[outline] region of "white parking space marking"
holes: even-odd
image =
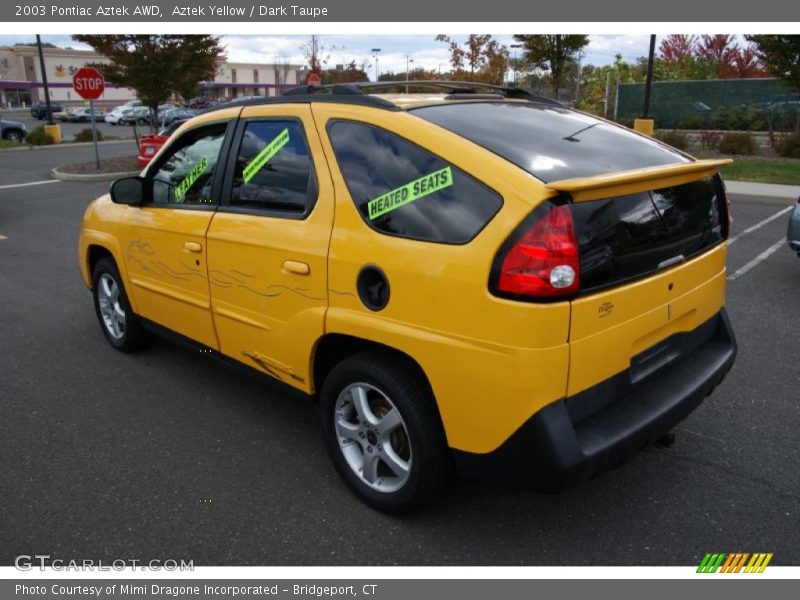
[[[0,186],[0,190],[5,189],[24,187],[30,186],[50,184],[54,183],[58,183],[62,180],[54,179],[49,180],[45,180],[25,183],[8,185]]]
[[[732,245],[736,241],[745,235],[757,230],[785,214],[793,210],[794,206],[788,206],[767,218],[742,231],[728,240],[728,246]]]
[[[787,243],[785,239],[780,240],[736,271],[731,275],[726,278],[730,281],[736,280],[755,267],[777,251]]]
[[[0,241],[6,240],[8,239],[7,236],[1,235],[0,236]]]

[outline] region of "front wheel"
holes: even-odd
[[[95,309],[102,330],[110,344],[116,349],[126,352],[137,350],[145,344],[149,336],[132,310],[115,263],[111,258],[103,258],[96,263],[93,272],[93,294]]]
[[[382,352],[370,352],[349,357],[332,369],[324,383],[320,399],[323,434],[327,449],[335,468],[354,493],[370,506],[387,513],[401,513],[433,499],[450,479],[450,457],[443,430],[428,382],[416,366],[406,359]]]
[[[20,131],[16,130],[11,130],[5,133],[4,138],[9,141],[16,142],[21,142],[23,139],[23,135]]]

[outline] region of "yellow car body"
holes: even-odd
[[[133,313],[145,321],[176,333],[205,349],[267,374],[313,397],[319,392],[330,366],[359,349],[381,347],[404,355],[420,368],[430,385],[447,443],[462,470],[521,480],[533,477],[547,454],[559,454],[558,442],[527,445],[515,441],[549,407],[563,418],[569,399],[593,394],[631,369],[632,360],[666,340],[694,332],[718,316],[729,333],[724,313],[726,244],[722,241],[685,261],[594,292],[546,302],[526,302],[493,294],[488,285],[494,257],[518,225],[541,203],[568,195],[574,204],[675,186],[714,176],[722,161],[698,161],[545,182],[471,140],[415,115],[407,108],[447,102],[447,98],[409,95],[387,98],[401,111],[347,101],[323,101],[247,103],[206,113],[183,124],[142,176],[157,168],[160,159],[185,132],[216,122],[234,129],[236,122],[257,119],[294,119],[303,128],[319,191],[312,211],[302,219],[220,210],[215,203],[200,207],[133,205],[112,202],[109,194],[98,199],[86,210],[78,251],[82,278],[91,289],[95,262],[106,255],[114,259]],[[370,227],[358,210],[336,158],[328,126],[339,121],[366,123],[410,141],[480,182],[502,198],[502,207],[467,243],[445,244],[384,234]],[[365,307],[357,289],[359,274],[368,265],[378,265],[390,283],[391,298],[381,311]],[[699,383],[702,398],[720,381],[734,360],[735,343],[731,335],[726,353]],[[676,415],[629,444],[623,440],[597,442],[637,447],[663,433],[699,402],[696,389],[690,408],[661,410]],[[555,458],[570,481],[597,469],[580,458]],[[556,477],[547,475],[541,489],[557,488]],[[625,425],[610,435],[623,436]],[[574,442],[565,453],[576,454]],[[494,458],[506,457],[501,467]]]

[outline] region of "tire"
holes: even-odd
[[[383,512],[395,514],[405,512],[435,499],[450,480],[451,457],[429,384],[416,366],[407,359],[389,352],[370,352],[351,356],[334,367],[325,379],[320,396],[321,420],[324,440],[330,457],[339,475],[356,495],[367,504]]]
[[[18,130],[9,130],[4,133],[3,138],[6,140],[16,142],[22,142],[24,138],[23,133]]]
[[[138,125],[143,126],[148,124],[148,120],[146,119],[141,118],[137,120]]]
[[[93,269],[93,296],[95,309],[101,329],[111,345],[118,350],[125,352],[132,352],[145,346],[150,336],[132,310],[120,276],[114,261],[109,256],[99,260]]]

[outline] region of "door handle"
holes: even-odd
[[[186,241],[183,246],[185,251],[194,253],[198,253],[202,252],[202,246],[200,243],[191,241]]]
[[[310,266],[306,263],[298,261],[290,260],[286,260],[283,264],[283,270],[287,272],[296,274],[301,275],[308,275],[310,272]]]

